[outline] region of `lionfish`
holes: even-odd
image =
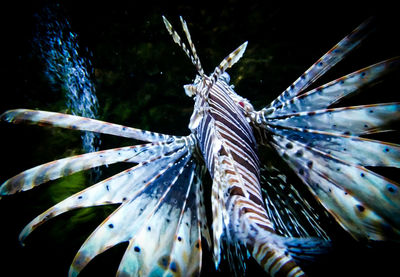
[[[298,261],[303,258],[311,260],[330,249],[332,242],[321,237],[294,237],[280,234],[270,209],[263,198],[260,182],[261,166],[257,149],[259,145],[270,147],[278,153],[322,205],[344,229],[357,239],[372,241],[398,241],[400,233],[400,188],[399,184],[370,170],[369,166],[400,167],[400,145],[361,137],[363,135],[392,130],[392,124],[400,117],[400,102],[334,108],[330,107],[399,67],[400,57],[395,57],[367,67],[308,91],[308,87],[361,43],[368,33],[369,20],[363,23],[325,54],[269,105],[259,111],[255,110],[250,102],[235,92],[226,71],[240,60],[246,49],[246,41],[224,59],[209,76],[205,74],[185,21],[180,18],[189,49],[169,22],[163,17],[166,28],[173,39],[191,60],[197,71],[194,83],[184,86],[185,93],[194,99],[194,110],[189,123],[190,135],[180,137],[147,131],[78,116],[44,111],[21,109],[7,111],[0,118],[6,122],[19,123],[23,122],[112,135],[146,142],[146,144],[104,150],[61,159],[26,170],[3,183],[0,189],[1,195],[7,195],[31,189],[44,183],[79,171],[119,162],[134,163],[132,167],[93,185],[63,200],[34,219],[20,233],[21,242],[36,228],[51,218],[73,209],[110,204],[120,204],[116,210],[104,220],[82,245],[75,257],[70,268],[69,276],[76,276],[97,255],[122,242],[129,242],[118,269],[117,276],[188,276],[200,274],[202,259],[202,238],[213,250],[214,261],[217,269],[221,261],[221,249],[226,245],[234,249],[245,249],[270,276],[306,276]],[[212,179],[211,197],[213,244],[207,226],[202,183],[207,169]]]

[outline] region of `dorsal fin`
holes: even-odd
[[[243,56],[244,52],[246,49],[248,42],[246,41],[226,57],[222,60],[222,61],[215,69],[211,76],[211,80],[216,81],[225,71],[227,69],[231,67]]]
[[[175,43],[177,43],[191,60],[193,64],[198,72],[200,76],[204,76],[204,71],[202,67],[194,45],[191,39],[190,33],[187,26],[186,22],[184,21],[182,17],[180,17],[183,29],[186,35],[186,37],[189,43],[190,51],[187,47],[178,34],[173,28],[169,21],[163,16],[162,17],[165,25],[169,33],[172,37]]]

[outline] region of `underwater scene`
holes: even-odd
[[[184,42],[187,26],[206,75],[211,74],[222,61],[235,60],[234,55],[224,60],[231,52],[241,59],[217,78],[231,85],[236,93],[250,101],[256,111],[263,109],[284,91],[316,61],[343,38],[364,22],[370,20],[368,36],[343,59],[312,84],[308,91],[360,69],[393,58],[387,64],[390,69],[386,75],[369,82],[350,97],[344,97],[330,108],[399,102],[399,65],[400,43],[397,38],[400,22],[392,7],[360,6],[356,7],[328,6],[307,6],[270,3],[266,1],[232,1],[210,2],[160,2],[100,3],[92,1],[38,1],[21,4],[6,4],[3,8],[2,29],[4,60],[2,67],[3,98],[0,102],[0,114],[13,109],[39,110],[69,114],[159,133],[190,138],[189,124],[195,103],[183,86],[194,83],[199,70],[199,61],[188,59],[168,25],[168,20]],[[115,276],[128,245],[125,240],[109,247],[75,272],[70,267],[82,245],[103,221],[114,214],[124,200],[75,209],[33,226],[32,233],[23,228],[34,218],[68,197],[121,172],[130,172],[130,163],[116,162],[73,173],[65,177],[52,180],[31,190],[0,196],[2,248],[3,257],[0,261],[0,276],[75,276],[79,270],[79,276]],[[370,240],[356,234],[333,212],[329,213],[304,183],[303,172],[272,147],[260,145],[257,149],[260,162],[262,196],[270,212],[268,216],[277,234],[283,237],[316,237],[333,245],[330,250],[314,258],[313,242],[305,252],[307,257],[296,251],[297,243],[289,242],[301,268],[308,276],[387,276],[395,274],[400,247],[398,227],[384,225],[382,242],[376,236]],[[3,162],[0,171],[0,184],[25,170],[62,158],[103,150],[144,144],[142,140],[91,132],[51,127],[45,121],[34,124],[11,124],[5,115],[0,123]],[[210,238],[202,233],[201,244],[195,246],[202,251],[200,276],[269,276],[243,244],[229,245],[227,237],[221,244],[221,259],[216,263],[213,244],[207,245]],[[201,205],[204,209],[201,230],[214,235],[212,199],[213,172],[200,173],[197,167],[194,171],[204,195],[191,208]],[[400,142],[399,109],[386,116],[390,122],[382,132],[367,131],[362,138],[388,142],[387,152],[397,149]],[[398,192],[400,152],[389,157],[396,161],[367,166],[369,171],[382,175],[395,183],[386,189],[394,195]],[[165,276],[184,276],[190,271],[196,276],[198,263],[190,258],[181,273],[173,261],[165,262],[169,268]],[[372,204],[380,209],[398,202],[388,197],[386,202]],[[366,148],[358,150],[374,160],[375,149]],[[316,168],[320,160],[310,160],[306,166]],[[284,215],[275,215],[281,209],[290,210]],[[182,237],[172,235],[171,239],[181,242]],[[388,221],[399,225],[400,217]],[[184,168],[195,166],[191,159]],[[294,126],[290,135],[301,130]],[[350,117],[341,120],[349,123],[354,119]],[[365,206],[355,205],[363,213]],[[108,229],[118,229],[108,222]],[[372,195],[379,193],[373,190],[365,194]],[[142,251],[137,245],[132,252]],[[154,271],[152,276],[164,276]],[[34,180],[39,184],[48,180]],[[165,261],[155,259],[154,264]],[[162,178],[174,178],[172,174]]]

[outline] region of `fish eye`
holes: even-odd
[[[200,75],[196,75],[194,82],[194,85],[196,85],[200,83],[202,78],[201,77]]]

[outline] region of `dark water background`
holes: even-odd
[[[244,41],[250,41],[245,56],[228,72],[237,92],[251,100],[258,109],[272,100],[331,47],[369,16],[377,15],[376,30],[363,45],[320,80],[321,84],[365,66],[400,54],[398,38],[400,21],[394,7],[372,4],[351,7],[322,2],[316,6],[293,5],[288,3],[274,4],[264,1],[231,1],[206,3],[170,2],[161,4],[151,1],[120,4],[114,2],[74,1],[62,1],[56,11],[70,22],[72,31],[78,35],[80,54],[91,60],[93,71],[92,78],[99,102],[98,117],[103,120],[149,130],[179,135],[189,134],[187,126],[192,110],[193,101],[185,96],[182,86],[192,81],[195,71],[189,60],[171,39],[162,22],[161,15],[165,15],[181,35],[179,15],[183,16],[187,22],[205,71],[210,73],[221,60]],[[2,252],[0,263],[0,276],[66,276],[73,257],[86,238],[115,207],[90,208],[68,213],[46,223],[29,236],[23,249],[18,242],[18,234],[29,221],[55,203],[90,184],[89,175],[81,173],[18,195],[4,198],[0,201]],[[44,73],[44,66],[34,46],[34,39],[38,24],[37,15],[44,8],[56,2],[39,2],[8,4],[2,7],[1,33],[3,50],[1,69],[2,99],[0,103],[0,112],[15,108],[25,108],[67,112],[64,94],[50,85]],[[1,123],[2,151],[1,182],[24,170],[48,161],[82,152],[80,134],[73,131],[27,126],[17,126]],[[341,275],[373,275],[374,270],[383,275],[395,272],[399,247],[391,245],[369,249],[354,243],[339,230],[337,236],[345,238],[348,245],[335,257],[321,265],[316,265],[316,276]],[[116,247],[99,256],[83,271],[81,276],[114,276],[126,244]],[[399,101],[398,73],[365,94],[356,96],[355,103]],[[101,149],[133,144],[131,141],[102,136]],[[209,258],[205,257],[204,275],[214,272]],[[121,169],[117,166],[105,169],[102,174],[107,177]],[[255,264],[249,264],[248,276],[261,273]],[[387,138],[398,142],[398,134]],[[390,172],[395,180],[400,181],[397,174]]]

